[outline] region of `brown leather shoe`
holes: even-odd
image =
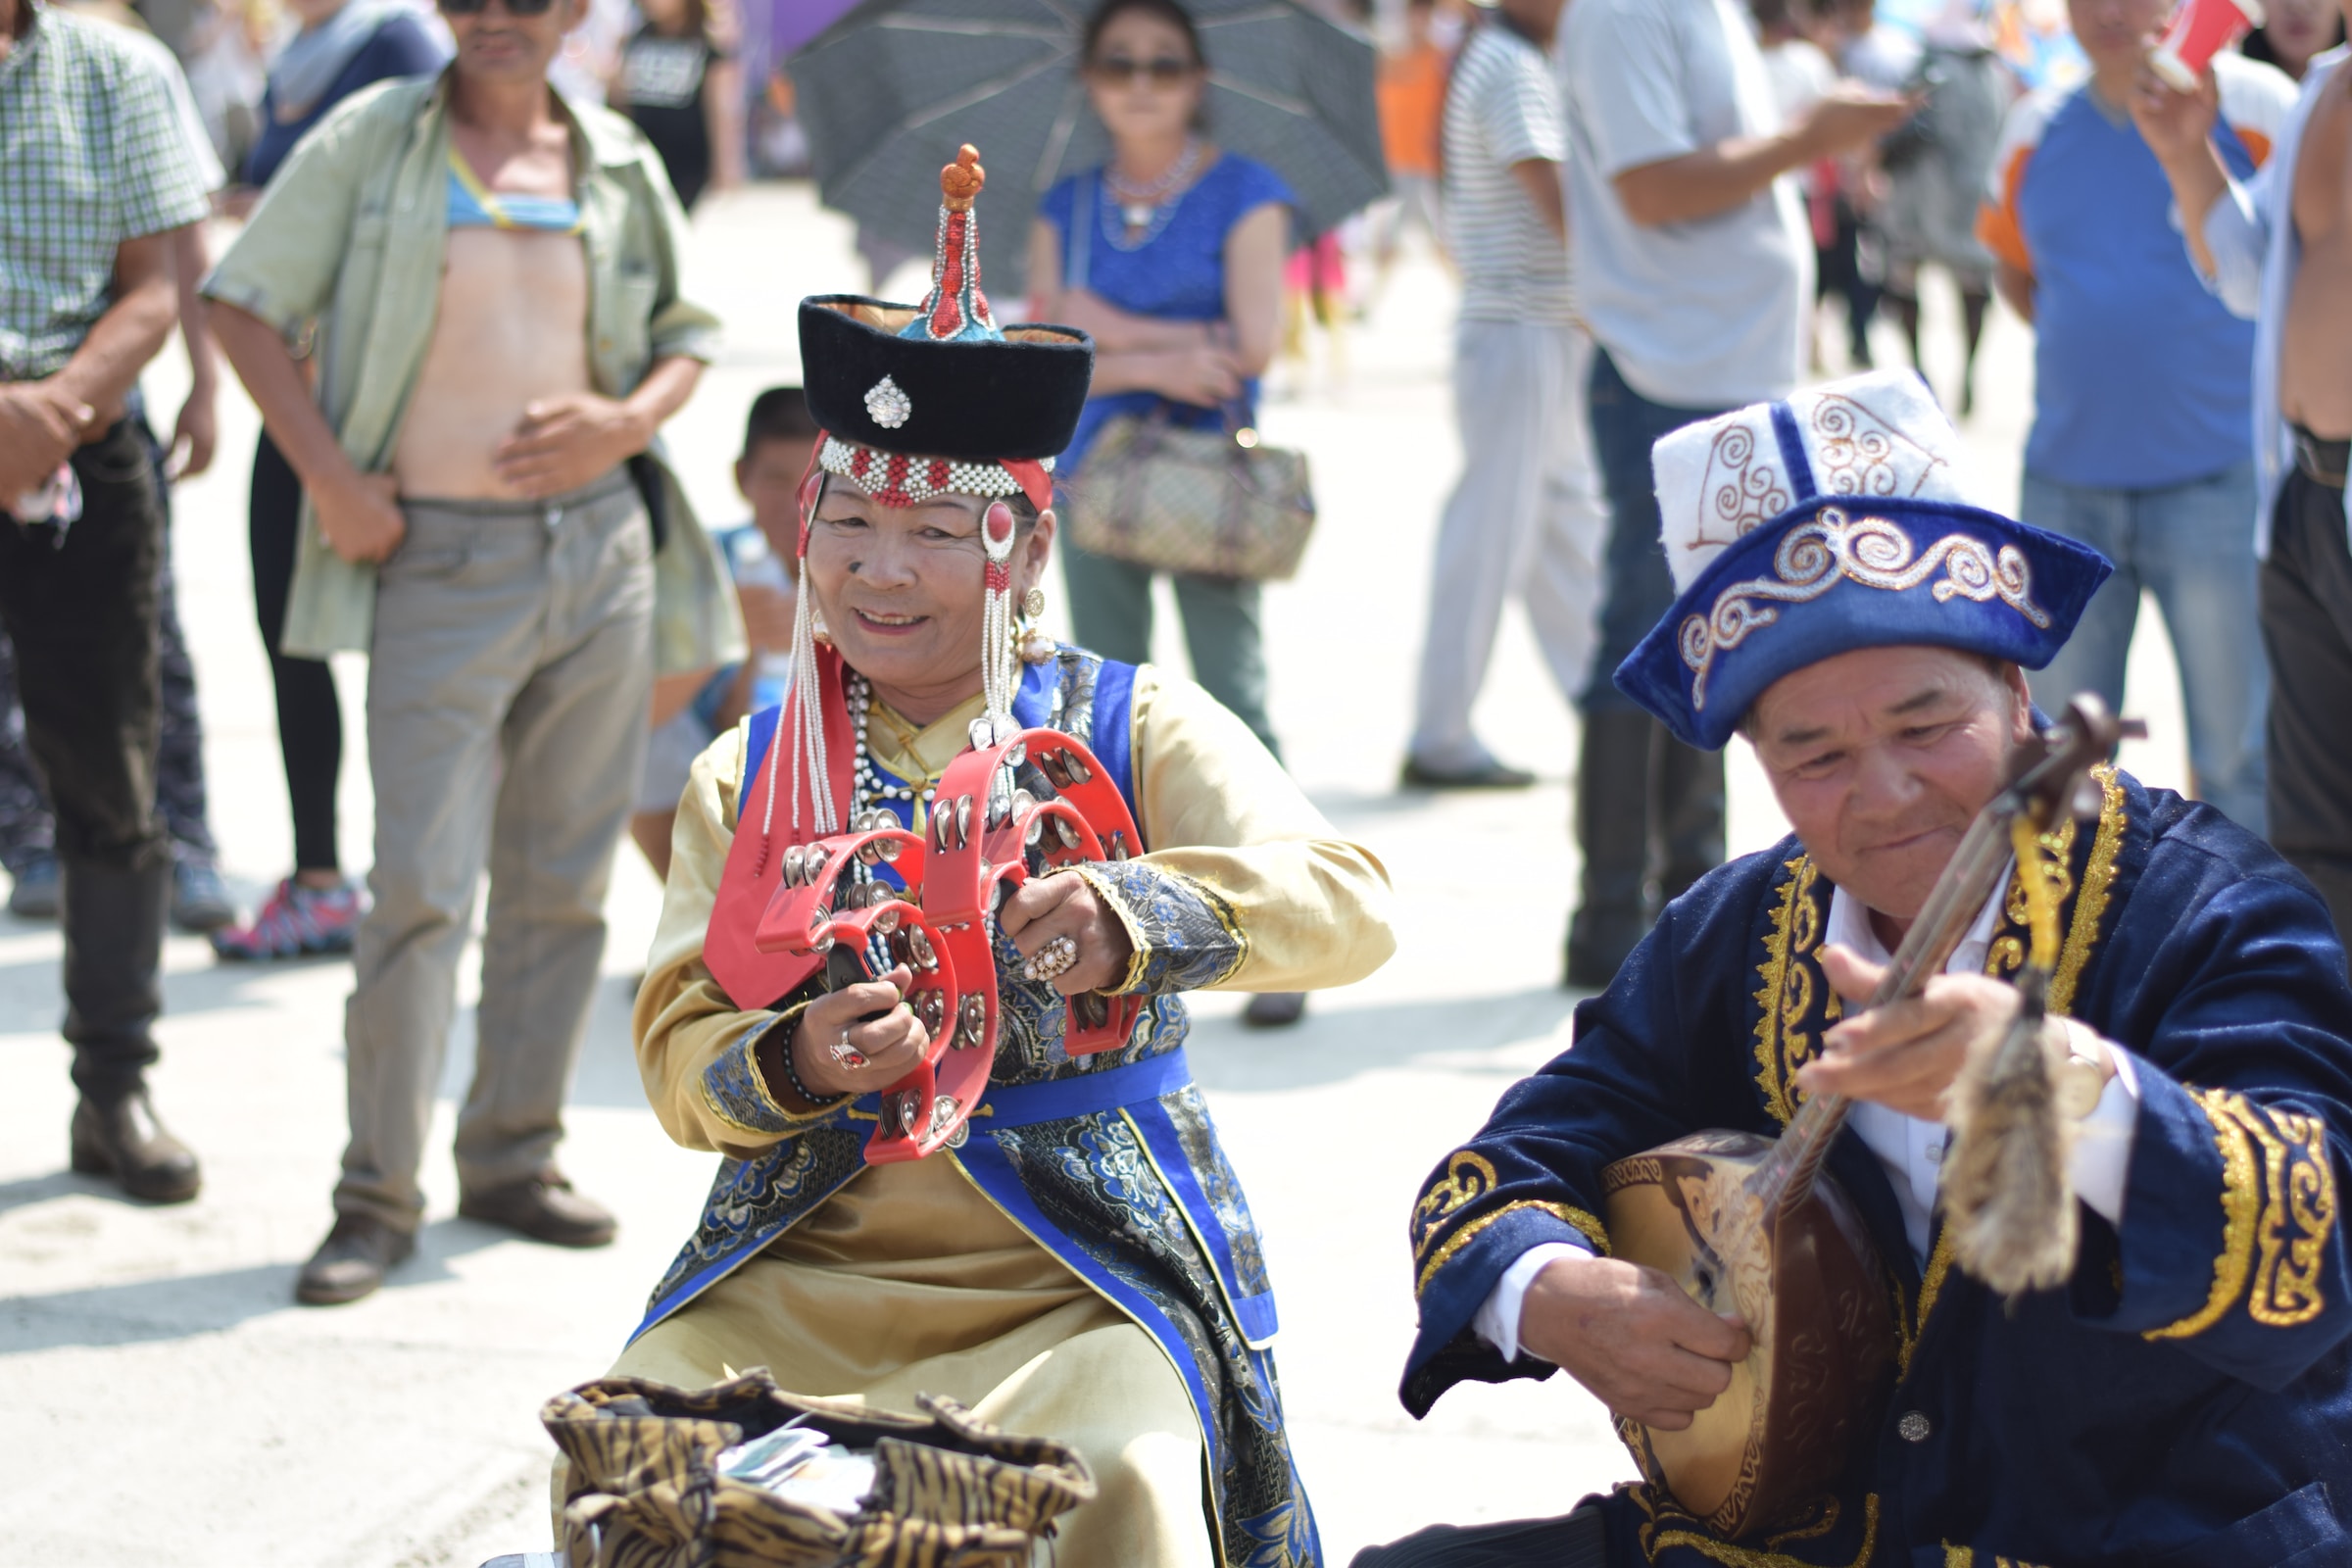
[[[201,1187],[198,1158],[161,1124],[143,1088],[110,1101],[84,1099],[78,1102],[71,1123],[71,1165],[76,1173],[111,1177],[128,1196],[155,1203],[175,1203],[193,1200]]]
[[[296,1300],[313,1305],[344,1304],[371,1294],[381,1286],[389,1269],[414,1253],[415,1237],[372,1215],[339,1212],[332,1229],[298,1276]]]
[[[552,1169],[523,1180],[484,1191],[462,1192],[458,1213],[463,1217],[507,1228],[543,1243],[569,1248],[593,1248],[608,1245],[616,1234],[616,1219],[608,1209],[574,1192],[567,1178]]]

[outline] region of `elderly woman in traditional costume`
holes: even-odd
[[[1092,349],[1081,332],[995,325],[980,290],[971,202],[982,176],[969,151],[948,172],[933,293],[919,308],[836,296],[801,306],[807,396],[828,434],[803,492],[802,628],[792,696],[720,740],[697,763],[679,810],[664,910],[634,1020],[648,1096],[673,1139],[725,1156],[700,1224],[614,1371],[695,1388],[763,1364],[786,1390],[911,1410],[918,1392],[952,1396],[1002,1426],[1071,1442],[1094,1466],[1102,1494],[1062,1523],[1061,1560],[1092,1564],[1310,1564],[1322,1559],[1291,1454],[1269,1351],[1277,1321],[1257,1230],[1185,1064],[1183,991],[1307,989],[1355,981],[1390,956],[1385,872],[1369,853],[1340,838],[1246,727],[1191,682],[1049,642],[1033,626],[1055,528],[1049,470],[1084,405]],[[945,1018],[916,992],[936,944],[873,943],[865,967],[761,946],[761,919],[818,865],[805,847],[825,836],[904,824],[927,851],[935,885],[955,846],[1003,807],[939,794],[956,758],[1040,726],[1082,741],[1095,767],[1030,756],[1025,792],[1105,776],[1133,820],[1103,828],[1104,856],[1031,877],[1001,897],[975,976],[970,947],[950,968],[995,997],[991,1076],[975,1104],[941,1096],[937,1120],[901,1088],[938,1050],[936,1036],[977,1042],[982,1005],[968,997]],[[840,861],[955,932],[936,888],[894,894],[915,855]],[[1107,1051],[1075,1055],[1071,1021],[1125,1027]]]

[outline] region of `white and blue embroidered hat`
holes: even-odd
[[[1615,674],[1616,684],[1690,745],[1722,748],[1756,698],[1782,675],[1838,654],[1875,646],[1936,645],[1975,651],[2039,669],[2058,652],[2112,564],[2087,546],[2017,522],[1977,503],[1967,490],[1960,438],[1915,372],[1880,372],[1827,384],[1682,428],[1655,443],[1652,469],[1662,516],[1661,539],[1680,597]]]

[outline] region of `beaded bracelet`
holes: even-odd
[[[801,1078],[794,1063],[791,1036],[779,1046],[779,1054],[785,1078],[793,1090],[807,1103],[820,1111],[828,1111],[854,1098],[854,1091],[835,1096],[823,1096],[812,1091]],[[800,1020],[796,1019],[792,1021],[796,1032]]]

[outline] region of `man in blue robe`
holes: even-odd
[[[1750,1339],[1653,1269],[1609,1256],[1601,1172],[1613,1162],[1705,1128],[1777,1136],[1808,1097],[1834,1091],[1858,1102],[1827,1160],[1876,1241],[1897,1337],[1895,1390],[1838,1484],[1732,1544],[1648,1477],[1559,1520],[1465,1531],[1439,1528],[1359,1557],[1359,1564],[1606,1564],[2201,1565],[2351,1563],[2352,1291],[2337,1193],[2352,1118],[2352,992],[2327,906],[2278,855],[2214,809],[2100,767],[2098,816],[2048,836],[2065,893],[2049,1008],[2102,1088],[2068,1135],[2081,1248],[2066,1284],[2005,1302],[1958,1267],[1936,1204],[1948,1087],[1971,1053],[1986,1051],[2014,1018],[2027,910],[2014,877],[1985,906],[1949,964],[1915,1000],[1860,1010],[1969,823],[1997,791],[2037,723],[2025,675],[2054,654],[2108,567],[2093,552],[1968,504],[1957,479],[1958,439],[1913,377],[1869,376],[1733,414],[1660,442],[1655,466],[1679,601],[1616,679],[1693,745],[1751,741],[1795,834],[1714,872],[1678,900],[1602,994],[1578,1007],[1573,1048],[1505,1094],[1484,1130],[1438,1164],[1410,1218],[1420,1323],[1400,1394],[1417,1416],[1456,1382],[1572,1375],[1628,1424],[1680,1431],[1729,1386]]]

